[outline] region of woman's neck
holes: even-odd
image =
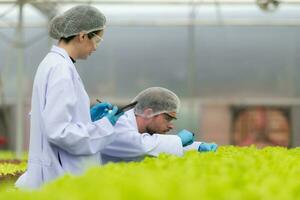
[[[69,43],[65,43],[64,41],[60,41],[58,44],[58,47],[63,48],[68,54],[72,59],[76,60],[78,56],[77,57],[77,52],[76,48],[72,42],[71,40]]]

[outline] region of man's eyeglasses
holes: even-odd
[[[166,121],[171,122],[172,120],[176,120],[177,118],[167,113],[161,113],[163,114]]]
[[[100,44],[103,40],[103,38],[98,35],[94,33],[92,33],[94,37],[92,39],[94,40],[95,44],[95,48],[98,48]]]

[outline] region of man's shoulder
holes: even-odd
[[[136,118],[134,113],[134,109],[132,109],[127,111],[119,118],[119,119],[116,124],[115,127],[115,128],[119,129],[120,128],[124,128],[135,129],[133,130],[137,129]]]

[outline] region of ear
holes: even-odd
[[[79,39],[79,41],[83,41],[85,38],[86,37],[87,37],[86,33],[82,32],[81,31],[78,35]]]
[[[146,108],[148,109],[145,109],[143,113],[145,117],[149,118],[153,113],[153,110],[150,108]]]

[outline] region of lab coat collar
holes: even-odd
[[[66,50],[62,48],[55,45],[53,45],[51,49],[51,52],[57,53],[63,57],[70,63],[72,63],[73,66],[74,64],[70,57],[66,51]]]
[[[128,117],[130,119],[135,119],[133,120],[129,120],[129,122],[133,123],[131,125],[133,126],[138,130],[137,122],[136,117],[134,111],[134,107],[133,109],[129,110],[126,112],[125,113]]]

